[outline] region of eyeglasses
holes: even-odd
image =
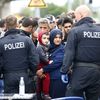
[[[64,28],[71,28],[72,26],[70,24],[69,26],[65,26]]]

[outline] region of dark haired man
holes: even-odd
[[[30,37],[33,32],[33,28],[34,24],[32,19],[27,17],[25,17],[22,21],[22,25],[20,29],[21,29],[21,33],[26,36]]]
[[[68,17],[64,17],[62,23],[62,30],[64,35],[63,40],[64,43],[66,43],[68,34],[70,30],[71,29],[73,24],[73,20],[72,19]]]

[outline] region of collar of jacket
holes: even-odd
[[[23,30],[19,30],[22,32],[20,33],[26,36],[30,37],[30,35],[31,33]]]
[[[10,29],[5,33],[4,37],[5,36],[12,34],[20,34],[20,31],[17,29]]]
[[[50,47],[48,51],[50,52],[48,53],[53,53],[54,52],[59,48],[63,48],[63,45],[61,43],[60,45],[56,45],[52,47],[52,45],[50,45]]]
[[[87,24],[88,23],[94,23],[94,20],[91,18],[89,17],[85,17],[81,19],[81,20],[74,24],[76,25],[74,26],[78,26],[85,23]]]

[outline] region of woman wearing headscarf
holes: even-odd
[[[66,90],[66,86],[67,84],[62,82],[61,77],[60,69],[62,65],[64,54],[64,45],[62,45],[62,35],[63,35],[61,31],[62,30],[57,29],[53,29],[50,33],[50,43],[49,54],[49,58],[51,62],[51,63],[37,71],[37,75],[41,75],[40,76],[44,73],[49,73],[50,75],[50,96],[52,99],[55,98],[64,97],[65,95]]]

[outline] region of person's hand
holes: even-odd
[[[53,60],[51,60],[50,59],[49,64],[53,63]]]
[[[42,68],[39,70],[37,70],[36,74],[39,78],[40,77],[43,75],[43,69]]]
[[[44,75],[43,73],[42,76],[40,78],[42,79],[46,77],[45,73]]]
[[[62,82],[67,84],[68,82],[68,75],[66,74],[62,74],[61,77]]]
[[[73,70],[72,72],[72,67],[69,67],[69,69],[67,73],[70,74],[72,74]]]

